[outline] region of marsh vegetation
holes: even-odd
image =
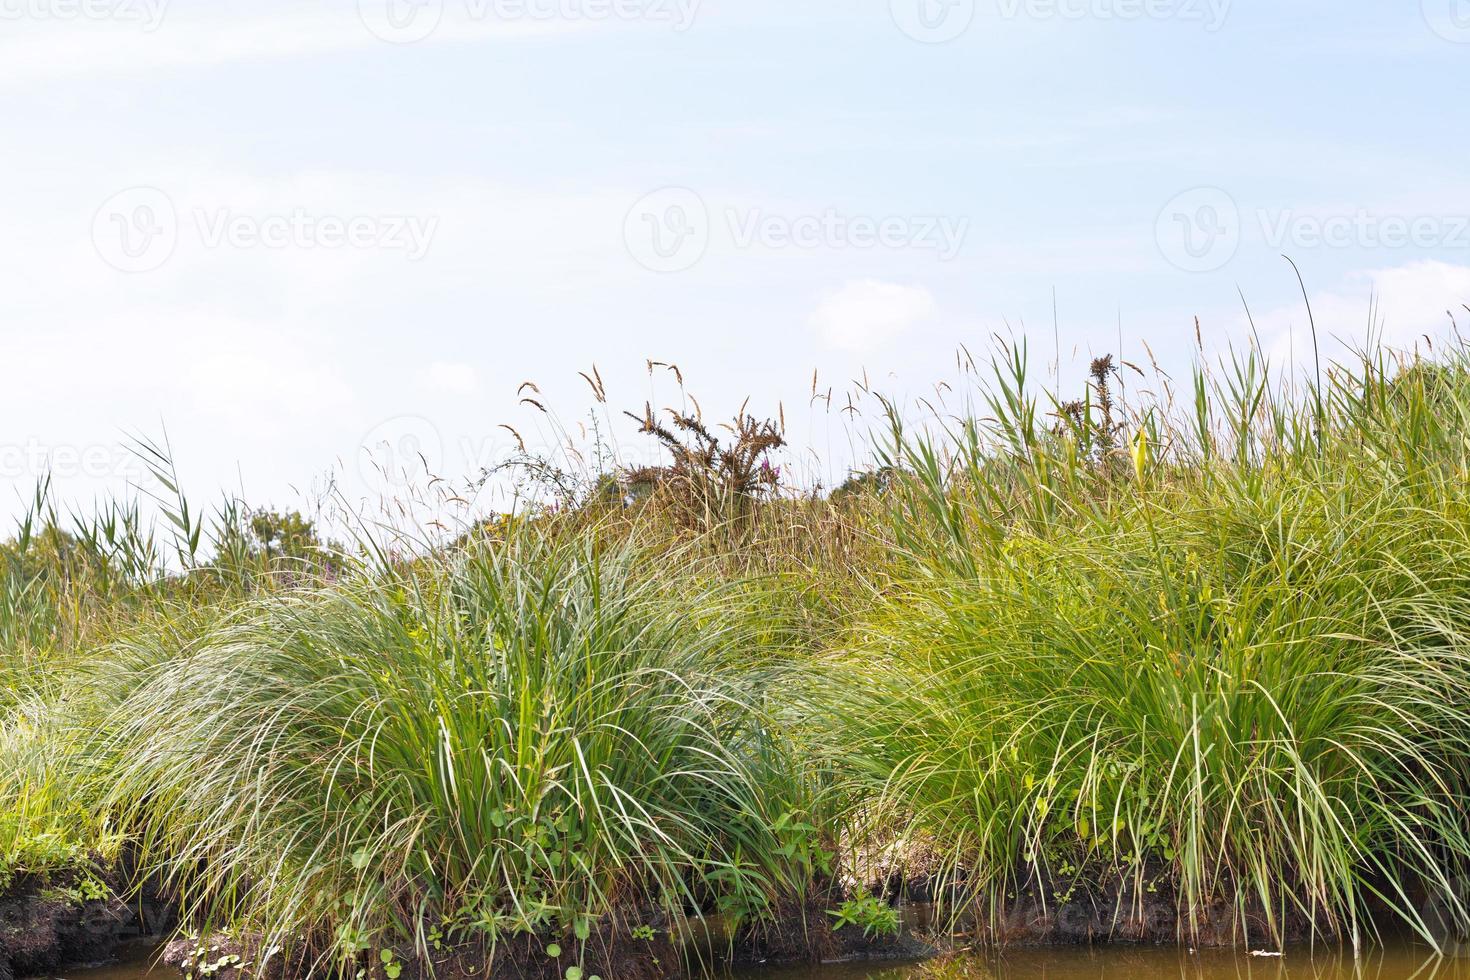
[[[1470,350],[1366,354],[1292,378],[1272,370],[1253,349],[1140,392],[1124,384],[1131,365],[1100,357],[1081,391],[1050,390],[1031,379],[1025,348],[1003,348],[991,364],[962,361],[971,388],[919,418],[875,397],[868,464],[836,490],[791,486],[778,467],[785,420],[741,413],[724,429],[697,411],[636,411],[630,424],[667,450],[663,466],[581,470],[526,453],[517,469],[535,489],[517,510],[412,544],[363,531],[345,544],[326,544],[306,519],[226,504],[202,516],[183,495],[167,447],[144,443],[159,522],[128,501],[84,517],[59,513],[43,481],[29,514],[0,553],[0,891],[81,903],[161,888],[179,908],[182,968],[395,978],[431,972],[565,977],[670,975],[693,968],[672,938],[720,922],[719,943],[767,954],[820,955],[848,942],[888,942],[899,896],[921,897],[962,941],[1141,939],[1272,948],[1304,937],[1362,946],[1397,928],[1443,946],[1470,922],[1461,878],[1470,859]]]

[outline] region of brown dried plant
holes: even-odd
[[[773,496],[780,487],[780,467],[771,464],[768,454],[786,444],[780,425],[774,420],[759,420],[743,411],[722,427],[729,433],[725,441],[711,431],[698,414],[668,410],[669,424],[662,423],[648,403],[642,416],[624,412],[640,425],[640,432],[652,435],[670,456],[668,465],[630,467],[622,473],[623,482],[634,497],[655,496],[669,503],[684,524],[703,529],[749,514],[752,503]]]

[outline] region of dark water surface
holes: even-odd
[[[1368,951],[1355,960],[1350,953],[1337,950],[1290,949],[1282,956],[1256,956],[1244,951],[1201,951],[1197,953],[1170,947],[1133,947],[1117,946],[1026,949],[906,965],[851,963],[818,968],[774,969],[740,974],[749,980],[1470,980],[1470,951],[1463,957],[1439,957],[1426,947],[1404,946]]]
[[[917,964],[851,963],[825,966],[743,971],[735,975],[740,980],[1470,980],[1470,949],[1463,956],[1438,957],[1425,947],[1402,946],[1368,951],[1356,959],[1339,950],[1290,949],[1281,957],[1254,956],[1245,952],[1207,951],[1192,953],[1181,949],[1157,947],[1128,947],[1013,949],[1005,952]],[[162,965],[149,970],[151,950],[140,946],[114,965],[63,972],[57,980],[176,980],[178,973]]]

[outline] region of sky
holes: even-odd
[[[621,411],[683,404],[672,363],[707,416],[784,415],[793,475],[831,486],[853,465],[856,422],[810,394],[848,391],[854,378],[907,400],[953,373],[957,346],[983,350],[995,334],[1028,340],[1037,368],[1073,384],[1089,357],[1107,352],[1187,371],[1199,335],[1210,358],[1246,341],[1245,295],[1263,343],[1278,359],[1300,356],[1307,326],[1297,262],[1322,334],[1362,342],[1376,301],[1382,337],[1397,345],[1449,334],[1451,310],[1470,321],[1470,126],[1470,0],[192,0],[0,0],[0,352],[0,524],[18,514],[42,475],[76,509],[147,483],[128,440],[166,437],[188,492],[289,509],[324,496],[365,502],[429,471],[454,483],[516,449],[552,447],[593,418],[629,459],[655,452]],[[598,406],[581,374],[596,366],[609,400]],[[493,488],[474,506],[498,509]]]

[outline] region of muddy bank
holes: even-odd
[[[819,963],[855,960],[917,959],[940,953],[940,947],[918,935],[926,932],[927,917],[922,914],[901,915],[902,930],[896,935],[865,935],[861,928],[850,924],[835,929],[832,909],[820,902],[803,909],[787,909],[768,922],[755,923],[737,930],[727,948],[729,965],[740,967],[771,964]]]
[[[1275,946],[1316,940],[1330,942],[1336,938],[1331,922],[1313,919],[1291,908],[1276,909],[1273,918],[1257,900],[1238,903],[1225,897],[1192,909],[1183,909],[1170,873],[1158,866],[1133,875],[1099,874],[1048,875],[1032,869],[1016,873],[1017,884],[999,902],[977,903],[968,897],[965,873],[942,876],[929,872],[908,877],[895,870],[870,883],[870,890],[891,902],[967,910],[956,916],[955,930],[967,942],[997,945],[1060,945],[1117,943],[1186,945],[1193,947]],[[1380,911],[1386,924],[1391,920],[1386,910]]]
[[[1275,947],[1265,914],[1248,906],[1243,914],[1224,900],[1181,921],[1176,891],[1163,873],[1099,881],[1082,875],[1033,881],[1008,895],[1001,909],[962,918],[953,935],[935,912],[963,893],[963,879],[891,873],[869,884],[868,894],[879,895],[901,910],[904,928],[898,937],[868,936],[852,925],[835,930],[829,895],[805,908],[784,908],[769,921],[729,930],[716,918],[675,922],[650,911],[603,920],[584,940],[572,942],[525,936],[504,939],[491,950],[480,943],[456,944],[453,937],[434,937],[432,954],[422,959],[411,946],[367,950],[350,963],[320,962],[263,947],[246,937],[216,936],[176,938],[165,946],[161,959],[190,980],[296,980],[309,974],[368,980],[482,980],[487,977],[515,980],[658,980],[699,975],[709,968],[830,963],[850,960],[919,959],[978,944],[1031,946],[1117,943],[1239,947]],[[61,963],[105,959],[118,943],[162,922],[167,912],[158,905],[144,918],[115,900],[61,904],[33,890],[25,906],[35,928],[24,932],[28,943],[11,969],[17,975],[49,971]],[[1312,938],[1312,923],[1301,916],[1278,918],[1286,943]],[[1330,933],[1318,922],[1315,939],[1330,940]]]
[[[0,980],[53,973],[63,967],[96,964],[112,959],[125,942],[163,936],[176,925],[171,907],[152,889],[146,889],[129,901],[118,898],[119,882],[109,876],[66,872],[43,877],[22,875],[12,881],[0,898]]]
[[[315,964],[309,960],[262,948],[258,941],[222,936],[180,938],[168,943],[161,960],[194,980],[293,980],[315,972],[372,980],[483,980],[486,976],[511,980],[565,980],[569,977],[608,980],[661,980],[701,975],[709,970],[763,964],[815,964],[843,959],[913,959],[932,954],[937,949],[910,936],[864,938],[861,930],[850,926],[835,931],[823,907],[776,917],[773,921],[728,932],[717,919],[671,924],[667,919],[607,922],[594,929],[585,941],[552,943],[542,938],[521,936],[502,941],[493,951],[480,945],[440,949],[424,960],[410,948],[366,951],[350,964]]]
[[[479,980],[488,977],[522,980],[565,980],[571,967],[580,970],[583,978],[600,977],[604,980],[652,980],[687,976],[688,972],[682,949],[670,940],[668,932],[634,935],[605,929],[592,934],[586,942],[565,947],[539,938],[522,936],[502,941],[493,951],[480,946],[456,947],[443,943],[427,958],[420,958],[412,949],[400,947],[365,952],[348,964],[315,962],[307,957],[264,947],[252,938],[217,935],[175,939],[165,946],[161,960],[190,978],[217,980],[292,980],[309,975],[357,976],[363,980]]]
[[[1264,913],[1248,908],[1243,917],[1227,902],[1195,912],[1196,923],[1181,922],[1174,889],[1162,880],[1127,878],[1106,883],[1060,879],[1017,889],[994,914],[964,916],[952,936],[933,906],[939,884],[932,876],[893,878],[874,883],[870,894],[880,894],[901,911],[903,928],[898,936],[868,936],[851,924],[836,930],[827,903],[784,909],[769,921],[726,931],[717,918],[674,925],[662,917],[602,923],[584,942],[569,943],[524,936],[501,942],[493,951],[482,946],[445,947],[424,960],[408,947],[365,952],[350,964],[318,964],[261,949],[259,944],[228,937],[178,939],[168,945],[162,959],[193,980],[294,980],[312,973],[371,980],[478,980],[489,977],[511,980],[660,980],[702,975],[709,968],[815,964],[857,960],[917,960],[980,944],[1023,946],[1102,944],[1145,944],[1275,948]],[[1311,922],[1288,914],[1282,922],[1286,943],[1312,938]],[[1319,923],[1316,940],[1331,938]],[[949,880],[942,887],[953,891],[959,884]]]

